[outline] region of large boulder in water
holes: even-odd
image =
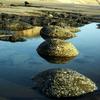
[[[65,39],[69,39],[77,36],[76,35],[76,34],[71,32],[71,31],[65,28],[63,28],[58,26],[54,26],[50,25],[52,26],[46,26],[41,29],[40,33],[41,37],[43,37],[45,39],[50,39],[54,38],[63,39],[64,40]]]
[[[40,45],[37,49],[37,51],[39,54],[39,55],[43,57],[43,56],[47,56],[53,58],[69,58],[77,56],[79,54],[77,50],[72,43],[63,41],[64,40],[56,39],[50,39],[46,41],[41,44]]]
[[[42,72],[33,78],[33,79],[35,83],[36,84],[34,84],[36,88],[37,86],[37,89],[41,91],[41,92],[47,96],[51,97],[55,97],[59,98],[64,97],[70,97],[79,96],[84,94],[93,92],[93,91],[97,90],[97,88],[95,84],[92,80],[77,72],[69,69],[57,68],[59,69],[50,69]]]

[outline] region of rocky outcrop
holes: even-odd
[[[21,21],[13,20],[2,20],[0,23],[0,29],[3,29],[13,31],[18,31],[32,28],[32,25],[29,24]]]
[[[46,41],[41,44],[40,45],[37,50],[40,55],[43,56],[48,56],[54,58],[52,57],[63,58],[69,58],[74,57],[78,55],[78,51],[77,50],[72,43],[68,42],[64,42],[63,40],[57,39],[50,39]]]
[[[78,29],[73,27],[71,28],[70,26],[64,27],[62,27],[54,25],[53,26],[51,25],[47,25],[49,26],[45,26],[41,29],[40,33],[41,37],[45,39],[46,40],[42,43],[40,45],[37,49],[38,54],[43,58],[47,60],[48,62],[55,63],[64,63],[72,59],[78,55],[79,53],[77,49],[75,48],[73,44],[69,42],[66,42],[63,40],[72,38],[76,37],[76,34],[75,33],[79,31]]]
[[[64,28],[57,26],[46,26],[42,28],[40,32],[41,37],[43,37],[45,39],[50,39],[54,38],[61,39],[68,39],[76,37],[76,34],[75,33],[71,33],[77,31],[73,29],[72,31],[71,28],[66,28],[68,27]]]
[[[35,83],[35,85],[38,89],[39,90],[44,94],[46,95],[46,96],[59,98],[64,97],[70,97],[79,96],[87,93],[94,92],[96,90],[97,90],[96,84],[90,79],[79,73],[75,71],[68,69],[59,68],[57,69],[50,69],[42,72],[33,78],[33,80]]]
[[[34,27],[30,29],[26,29],[21,31],[15,31],[5,30],[1,30],[0,33],[0,40],[5,41],[17,42],[22,41],[20,42],[27,40],[24,38],[29,38],[34,37],[40,35],[40,31],[42,27],[34,26]]]

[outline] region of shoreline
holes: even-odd
[[[0,13],[11,13],[11,14],[15,13],[19,13],[20,15],[20,12],[27,13],[27,14],[32,13],[34,13],[34,11],[40,12],[43,11],[51,11],[66,12],[71,12],[84,14],[88,15],[99,16],[100,18],[100,6],[95,6],[87,5],[89,6],[85,5],[71,4],[61,4],[49,3],[51,4],[43,3],[45,4],[41,3],[42,4],[38,3],[33,3],[35,4],[30,4],[26,6],[23,4],[19,4],[18,6],[18,4],[10,6],[4,5],[6,6],[1,6],[0,9]]]

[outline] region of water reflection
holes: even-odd
[[[9,30],[11,31],[7,30],[0,30],[0,40],[3,41],[17,42],[22,42],[26,40],[28,38],[36,37],[39,36],[40,31],[41,27],[36,26],[34,27],[33,28],[20,31],[13,31]]]
[[[69,61],[70,60],[71,60],[76,57],[79,53],[77,49],[75,47],[71,42],[65,42],[64,40],[56,39],[49,39],[51,40],[47,40],[40,44],[37,49],[38,54],[47,61],[51,63],[56,63],[57,64],[61,63],[65,63]]]
[[[44,39],[46,40],[40,44],[37,49],[38,54],[43,58],[49,62],[51,63],[55,63],[57,64],[61,63],[65,63],[77,56],[79,53],[77,49],[75,47],[71,42],[63,41],[66,39],[74,38],[77,35],[74,33],[78,32],[75,30],[77,29],[72,27],[72,30],[70,26],[70,28],[63,28],[59,26],[46,26],[42,28],[40,32],[41,37],[45,37]],[[73,33],[72,31],[73,29]]]
[[[22,42],[26,40],[25,38],[31,38],[39,35],[41,27],[42,26],[32,26],[31,24],[24,22],[26,21],[21,21],[17,19],[11,19],[13,18],[8,19],[10,18],[4,18],[6,19],[2,19],[0,22],[0,40],[4,41],[17,42]]]
[[[0,38],[1,41],[5,41],[14,42],[22,42],[26,41],[26,39],[22,37],[18,37],[17,35],[1,35]]]
[[[78,49],[79,49],[80,53],[76,58],[71,61],[67,62],[67,64],[52,64],[48,63],[43,59],[36,53],[36,49],[39,44],[43,42],[43,39],[39,37],[31,39],[28,39],[27,41],[19,43],[17,42],[13,44],[8,42],[0,41],[0,78],[0,90],[2,90],[2,92],[0,92],[0,96],[2,96],[10,100],[19,100],[19,99],[23,100],[27,99],[28,100],[51,100],[51,98],[48,98],[38,93],[30,88],[31,87],[33,86],[33,83],[31,79],[32,77],[46,69],[55,68],[57,67],[62,68],[60,67],[68,68],[79,71],[81,73],[89,77],[96,82],[97,85],[100,89],[100,66],[99,68],[100,62],[100,45],[99,47],[100,41],[100,33],[99,29],[96,29],[96,24],[98,23],[93,23],[91,24],[90,24],[80,28],[82,30],[78,33],[78,37],[70,40],[69,41],[73,42]],[[96,93],[89,94],[81,97],[75,98],[68,98],[68,100],[99,100],[100,98],[100,90],[99,92],[95,94]],[[66,97],[65,100],[67,99]]]
[[[76,57],[54,57],[46,56],[39,54],[40,56],[50,63],[61,64],[67,63],[69,61],[75,58]]]

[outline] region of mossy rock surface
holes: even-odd
[[[64,40],[56,39],[50,39],[46,41],[45,41],[41,44],[40,45],[37,49],[37,52],[41,55],[52,57],[64,57],[62,58],[66,57],[64,58],[73,57],[74,57],[78,55],[79,53],[77,49],[76,49],[72,43],[63,41]]]
[[[17,20],[19,21],[15,20],[8,20],[10,21],[6,20],[8,21],[2,21],[0,24],[0,29],[4,30],[2,29],[4,29],[12,31],[17,31],[33,28],[31,27],[33,26],[28,23],[21,21]]]
[[[92,80],[77,72],[69,69],[57,68],[53,69],[50,69],[42,72],[33,78],[33,80],[35,83],[35,85],[39,91],[40,91],[47,96],[52,97],[60,98],[63,97],[71,97],[78,96],[88,93],[95,92],[93,91],[97,90],[97,88],[95,84]]]
[[[60,27],[59,26],[55,26],[49,25],[51,26],[46,26],[41,29],[40,33],[41,37],[43,37],[45,39],[49,39],[54,38],[63,39],[63,40],[72,38],[76,37],[76,34],[71,32],[69,29]]]

